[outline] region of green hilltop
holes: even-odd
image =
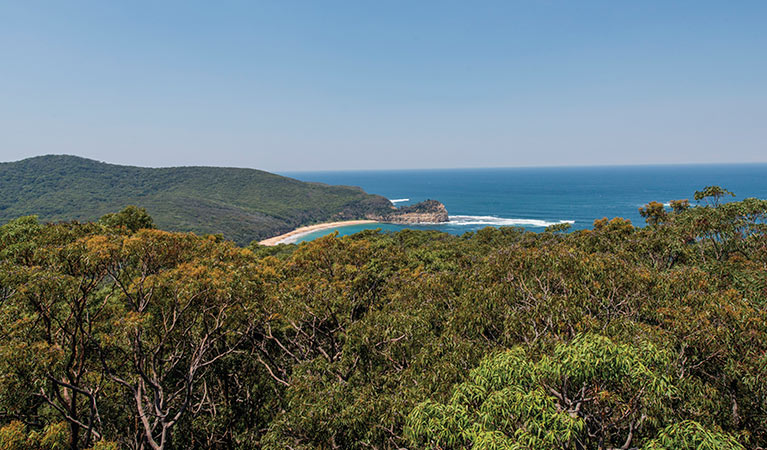
[[[381,215],[391,210],[391,203],[383,197],[366,193],[358,187],[338,186],[304,182],[259,170],[238,168],[200,167],[147,168],[109,164],[75,156],[61,155],[49,155],[0,164],[0,224],[23,215],[38,215],[41,221],[95,220],[107,213],[118,211],[128,205],[145,207],[159,228],[203,234],[220,234],[241,244],[280,234],[299,226],[323,221],[361,218],[367,215]]]

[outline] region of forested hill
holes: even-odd
[[[201,233],[219,233],[241,244],[279,234],[301,225],[327,220],[360,218],[368,214],[381,214],[391,209],[390,201],[380,196],[366,194],[360,188],[309,183],[253,169],[207,167],[148,168],[114,165],[78,157],[62,155],[49,155],[8,163],[0,163],[0,224],[20,216],[35,214],[43,221],[94,220],[107,213],[118,211],[131,203],[146,208],[158,226],[163,229]]]

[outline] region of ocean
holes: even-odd
[[[384,196],[399,206],[412,204],[428,199],[435,199],[445,204],[450,216],[449,223],[428,225],[402,225],[380,224],[349,226],[315,232],[301,237],[298,242],[311,240],[336,231],[343,235],[376,228],[394,231],[404,229],[434,229],[454,234],[460,234],[490,226],[520,226],[532,231],[542,231],[546,226],[569,221],[574,229],[591,228],[594,219],[620,217],[630,219],[636,226],[645,224],[637,209],[651,201],[667,202],[678,199],[689,199],[694,205],[693,192],[709,185],[719,185],[735,193],[735,200],[751,197],[767,199],[767,164],[723,164],[719,165],[682,165],[648,166],[505,168],[381,171],[293,172],[280,173],[300,180],[361,187],[367,192]]]

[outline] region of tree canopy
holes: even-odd
[[[488,228],[458,237],[433,231],[363,232],[348,237],[329,236],[298,245],[240,247],[218,236],[160,231],[139,207],[90,223],[43,223],[34,217],[21,217],[0,226],[0,448],[75,449],[265,448],[380,449],[739,449],[767,447],[767,201],[748,199],[733,202],[647,204],[645,228],[619,218],[597,220],[592,229],[566,233],[563,227],[536,234],[517,228]]]

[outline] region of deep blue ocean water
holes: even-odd
[[[723,165],[633,166],[597,167],[526,168],[326,172],[288,172],[283,174],[300,180],[362,187],[367,192],[381,195],[392,200],[408,200],[396,202],[399,207],[428,199],[436,199],[445,204],[450,216],[449,224],[405,226],[382,224],[349,226],[337,229],[342,236],[366,229],[400,230],[406,228],[435,229],[455,234],[460,234],[489,226],[521,226],[533,231],[542,231],[545,226],[563,221],[571,221],[574,229],[590,228],[594,220],[603,217],[621,217],[629,219],[636,225],[643,225],[644,221],[638,213],[638,208],[650,201],[666,202],[677,199],[693,199],[694,192],[708,185],[719,185],[735,193],[735,200],[751,197],[767,199],[767,164],[729,164]],[[311,240],[334,231],[324,230],[303,236],[299,241]]]

